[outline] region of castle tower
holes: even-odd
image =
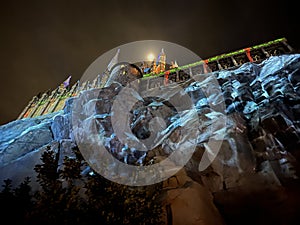
[[[108,83],[115,78],[111,76],[112,69],[113,69],[115,65],[119,62],[119,58],[120,50],[119,48],[116,53],[109,63],[107,67],[102,76],[103,76],[101,82],[101,87],[109,86],[108,85]]]
[[[166,55],[163,48],[162,48],[160,53],[158,57],[158,64],[159,68],[158,72],[164,72],[166,68]]]

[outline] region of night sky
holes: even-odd
[[[289,44],[297,50],[300,46],[300,31],[299,20],[300,16],[295,1],[271,1],[257,0],[240,1],[213,0],[181,1],[115,1],[111,0],[101,1],[76,1],[27,1],[7,1],[1,4],[0,15],[1,31],[0,40],[1,58],[0,62],[1,80],[0,96],[1,100],[0,109],[0,124],[4,124],[16,119],[23,109],[36,93],[54,89],[71,74],[73,83],[80,79],[86,69],[96,58],[113,48],[126,43],[141,40],[161,40],[176,43],[189,49],[204,59],[216,55],[236,50],[283,37],[287,38]]]

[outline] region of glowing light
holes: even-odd
[[[147,58],[149,61],[153,61],[155,57],[152,53],[149,53],[147,57]]]

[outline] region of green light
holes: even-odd
[[[215,56],[207,59],[208,60],[203,60],[189,64],[176,68],[163,72],[156,74],[152,73],[146,74],[142,77],[144,78],[155,77],[164,75],[166,72],[173,73],[177,71],[182,70],[193,67],[198,66],[204,64],[204,61],[211,62],[218,61],[218,60],[230,57],[237,55],[242,54],[246,52],[246,49],[248,49],[252,50],[270,46],[274,44],[287,41],[286,38],[281,38],[261,44],[246,48],[245,48],[235,51],[228,53]]]

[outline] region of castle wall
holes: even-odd
[[[63,109],[65,105],[66,100],[71,97],[77,96],[81,91],[93,88],[97,88],[101,86],[100,74],[91,82],[87,81],[80,84],[79,80],[74,84],[73,84],[71,88],[65,88],[62,84],[51,92],[50,94],[47,92],[43,93],[41,97],[35,96],[32,99],[24,109],[19,115],[17,119],[27,118],[31,118],[51,113],[59,111]]]
[[[168,71],[160,71],[160,73],[155,75],[152,73],[143,75],[146,79],[148,77],[155,78],[157,76],[164,76],[165,80],[164,84],[168,84],[170,82],[177,82],[183,79],[188,79],[185,75],[180,74],[181,72],[190,71],[184,74],[192,75],[212,72],[227,69],[231,69],[236,68],[248,62],[254,62],[258,63],[271,56],[284,54],[293,52],[292,47],[287,42],[286,38],[283,38],[272,41],[248,48],[246,48],[230,53],[217,56],[204,60],[172,69]],[[78,95],[81,91],[96,88],[101,88],[105,86],[110,77],[109,68],[112,68],[115,63],[116,65],[119,52],[119,49],[116,55],[108,66],[108,69],[102,75],[98,75],[93,81],[86,81],[81,84],[78,80],[71,88],[67,88],[64,86],[66,81],[50,93],[46,92],[40,97],[34,96],[32,99],[20,114],[17,119],[36,117],[42,115],[59,111],[63,109],[66,101],[70,97]],[[149,81],[147,86],[155,85],[155,79],[153,81]],[[162,62],[166,63],[164,54]]]

